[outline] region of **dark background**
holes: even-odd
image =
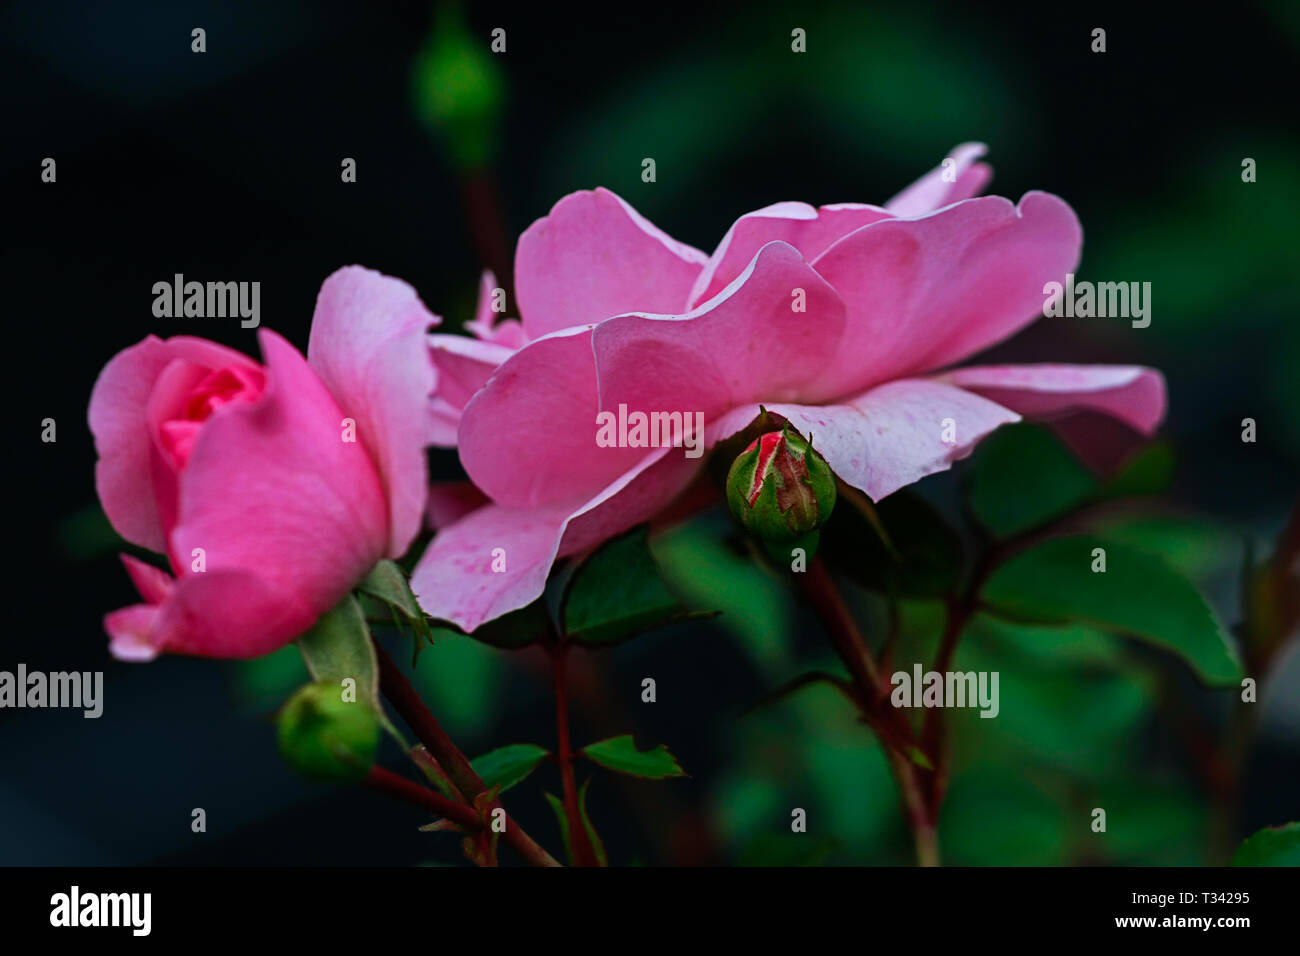
[[[105,716],[94,722],[68,711],[0,711],[0,863],[407,863],[456,860],[451,838],[414,832],[422,814],[365,793],[298,780],[277,757],[269,716],[295,682],[292,657],[252,666],[168,658],[142,667],[110,660],[101,615],[136,599],[95,499],[86,405],[97,372],[114,353],[147,335],[200,334],[256,354],[255,334],[232,319],[154,319],[152,284],[173,277],[262,282],[262,322],[304,349],[316,291],[330,271],[354,261],[406,279],[452,328],[471,315],[479,270],[492,255],[490,196],[508,243],[566,192],[605,184],[673,236],[709,252],[738,214],[779,200],[883,202],[966,139],[987,141],[998,195],[1042,188],[1067,198],[1085,225],[1082,278],[1153,281],[1153,323],[1143,331],[1113,320],[1042,320],[993,358],[1152,364],[1166,372],[1172,400],[1166,432],[1180,453],[1174,505],[1213,520],[1231,546],[1204,582],[1232,620],[1236,554],[1247,537],[1266,552],[1296,489],[1300,463],[1296,250],[1300,173],[1295,105],[1300,18],[1295,3],[1240,3],[1218,12],[1134,4],[1053,9],[1045,4],[610,4],[567,12],[552,4],[470,4],[463,29],[502,86],[501,108],[483,136],[488,163],[467,172],[464,131],[438,135],[415,111],[412,67],[435,22],[432,3],[24,3],[0,12],[3,113],[9,418],[19,437],[8,460],[9,588],[0,668],[105,670]],[[735,860],[735,834],[717,821],[748,791],[724,726],[759,695],[804,633],[799,619],[783,620],[742,654],[719,626],[678,627],[587,664],[576,730],[581,739],[628,731],[642,673],[652,660],[664,703],[635,724],[673,746],[692,778],[653,786],[598,779],[593,812],[617,863]],[[425,688],[468,753],[516,740],[552,741],[549,693],[540,673],[462,639],[420,661]],[[1300,816],[1295,655],[1274,686],[1253,764],[1244,831]],[[882,849],[852,862],[906,859],[889,789],[849,776],[828,798],[891,821],[854,844]],[[555,824],[533,787],[510,804],[524,823],[553,846]],[[507,54],[483,57],[495,26],[507,28]],[[1241,418],[1258,420],[1258,444],[1240,443]],[[434,453],[435,474],[455,476],[455,455]],[[808,53],[790,53],[791,28],[807,29]],[[57,419],[58,443],[39,442],[39,421]],[[206,808],[208,833],[190,833],[191,808]],[[190,53],[190,29],[207,29],[207,53]],[[340,183],[341,158],[357,159],[358,182]],[[57,159],[57,184],[40,183],[41,159]],[[1258,160],[1258,183],[1241,182],[1241,158]],[[1090,31],[1107,29],[1108,52],[1090,53]],[[657,159],[657,183],[640,181],[645,156]]]

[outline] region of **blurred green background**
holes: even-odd
[[[9,4],[2,14],[8,147],[4,151],[18,407],[24,437],[47,415],[59,421],[59,443],[21,452],[12,601],[23,608],[0,656],[0,667],[104,669],[108,700],[98,722],[65,712],[0,711],[0,863],[461,863],[453,838],[415,831],[423,816],[363,792],[302,782],[278,761],[269,716],[306,676],[293,648],[247,665],[171,659],[134,667],[109,660],[100,615],[135,600],[93,493],[93,453],[83,416],[94,376],[112,354],[149,333],[194,332],[256,352],[252,331],[215,324],[183,329],[151,316],[151,282],[177,273],[262,281],[264,322],[303,347],[319,282],[352,261],[407,279],[452,329],[471,316],[481,267],[507,278],[514,237],[568,191],[604,184],[673,236],[710,252],[737,215],[779,200],[883,202],[966,139],[988,142],[997,195],[1044,188],[1068,199],[1085,225],[1081,279],[1152,282],[1153,322],[1145,330],[1111,319],[1044,319],[986,360],[1144,363],[1167,374],[1171,413],[1162,433],[1175,462],[1167,490],[1109,514],[1110,534],[1164,555],[1198,583],[1228,626],[1239,620],[1239,577],[1246,549],[1266,558],[1300,483],[1300,322],[1296,322],[1300,144],[1293,106],[1300,24],[1295,3],[1240,4],[1214,18],[1125,5],[1060,8],[921,3],[639,5],[568,14],[549,5],[276,3]],[[835,691],[818,685],[751,712],[746,709],[801,670],[834,666],[815,621],[735,544],[726,514],[708,513],[655,541],[664,576],[689,605],[723,615],[663,629],[573,661],[578,742],[630,732],[673,748],[690,778],[648,783],[594,771],[590,810],[615,863],[908,863],[912,855],[887,767],[874,738]],[[1044,632],[979,618],[961,646],[956,666],[1002,673],[1001,716],[956,715],[954,779],[940,828],[945,861],[958,864],[1199,863],[1259,827],[1300,818],[1300,666],[1292,642],[1263,692],[1238,820],[1231,823],[1196,771],[1195,742],[1218,735],[1233,693],[1203,689],[1183,663],[1082,625]],[[545,661],[444,633],[413,673],[435,712],[470,755],[516,740],[554,745]],[[942,619],[934,601],[906,601],[897,664],[931,658]],[[552,767],[513,792],[510,808],[544,843],[559,842],[538,786],[558,787]],[[983,453],[916,490],[955,523]],[[884,630],[885,601],[865,589],[852,595],[873,637]],[[459,475],[454,453],[432,453],[435,476]],[[808,809],[809,834],[791,839],[790,808]],[[38,182],[43,156],[58,157],[57,187]],[[1108,807],[1108,834],[1088,830],[1093,806]],[[190,808],[208,809],[209,832],[190,833]],[[189,52],[192,27],[207,29],[208,53]],[[339,183],[341,158],[357,159],[357,183]],[[639,702],[644,676],[657,679],[658,703]],[[1242,418],[1257,420],[1257,443],[1240,442]],[[1107,29],[1107,52],[1090,52],[1092,28]],[[793,28],[806,30],[807,53],[790,52]],[[1257,161],[1257,182],[1242,183],[1243,158]],[[643,158],[656,160],[656,182],[641,181]],[[489,50],[496,27],[505,29],[505,53]]]

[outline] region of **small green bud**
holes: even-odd
[[[278,739],[280,751],[288,763],[305,776],[322,779],[357,780],[365,776],[373,764],[380,734],[378,718],[368,702],[343,700],[343,688],[336,683],[319,682],[302,686],[281,709],[278,722]]]
[[[768,542],[787,542],[799,538],[820,527],[829,518],[836,499],[835,478],[826,462],[803,437],[787,426],[780,431],[766,433],[755,440],[733,462],[728,475],[726,493],[731,510],[751,533]]]

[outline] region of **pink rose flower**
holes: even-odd
[[[466,512],[476,495],[435,489],[430,511],[441,528],[414,572],[412,585],[426,612],[469,629],[538,598],[555,559],[581,552],[655,515],[693,479],[703,461],[671,448],[600,447],[595,439],[600,411],[703,413],[708,447],[744,429],[764,405],[814,443],[840,478],[877,500],[964,457],[993,429],[1027,415],[1046,419],[1088,410],[1106,414],[1145,435],[1163,419],[1166,392],[1159,372],[1139,367],[1050,365],[950,367],[1014,334],[1042,314],[1045,283],[1062,280],[1079,262],[1083,233],[1073,210],[1057,196],[1031,191],[1017,205],[998,197],[973,198],[991,178],[981,144],[964,144],[951,152],[952,163],[932,171],[882,207],[860,204],[813,206],[786,201],[740,217],[710,255],[671,239],[607,189],[570,194],[522,235],[516,253],[516,284],[523,342],[495,343],[437,335],[435,362],[459,361],[462,391],[448,399],[443,441],[454,423],[462,464],[486,503]]]
[[[354,266],[339,270],[322,285],[313,320],[307,359],[274,331],[258,332],[264,365],[216,343],[193,337],[148,338],[116,355],[102,371],[91,394],[89,421],[98,454],[95,484],[105,511],[118,533],[134,544],[165,554],[171,574],[123,554],[124,562],[144,602],[110,613],[104,619],[112,653],[123,660],[148,660],[163,652],[242,658],[267,654],[300,635],[350,590],[381,558],[401,556],[421,525],[427,487],[424,444],[434,373],[422,338],[436,321],[407,284]]]

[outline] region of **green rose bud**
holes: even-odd
[[[320,779],[359,780],[369,771],[373,763],[380,735],[378,718],[372,708],[363,701],[350,702],[343,699],[343,687],[331,681],[305,685],[296,692],[281,710],[278,723],[278,740],[281,753],[289,764],[306,776]]]
[[[826,462],[803,437],[786,426],[781,431],[766,433],[750,444],[733,462],[727,478],[727,499],[732,511],[750,532],[765,541],[778,543],[792,541],[817,529],[829,518],[836,499],[835,478]]]

